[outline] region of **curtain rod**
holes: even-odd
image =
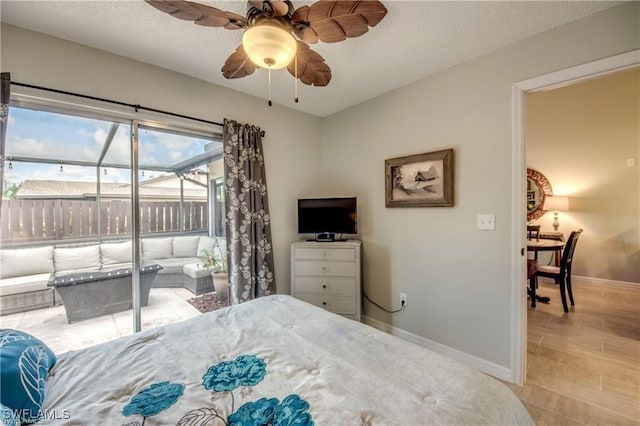
[[[55,93],[74,96],[82,98],[104,102],[132,108],[137,112],[143,110],[186,119],[219,126],[224,126],[224,124],[217,122],[180,114],[143,106],[138,104],[132,104],[114,100],[87,95],[55,89],[13,81],[9,82],[13,85],[29,88],[47,91]]]

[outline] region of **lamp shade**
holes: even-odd
[[[569,211],[569,198],[565,196],[545,196],[544,209],[550,211]]]
[[[297,45],[296,41],[291,33],[280,27],[272,24],[259,24],[249,28],[244,32],[242,42],[244,50],[250,59],[256,66],[274,69],[278,69],[286,67],[295,56],[297,49]]]

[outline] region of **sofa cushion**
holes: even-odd
[[[54,272],[54,265],[53,256],[54,250],[53,245],[33,248],[0,250],[0,278],[5,278]]]
[[[199,261],[198,263],[193,263],[187,264],[183,266],[183,273],[188,276],[192,278],[197,279],[210,276],[214,270],[210,269],[204,269]]]
[[[172,249],[172,243],[173,237],[167,238],[158,238],[144,239],[141,241],[142,245],[142,256],[145,261],[152,259],[157,259],[170,258],[173,256]]]
[[[104,243],[100,245],[101,256],[103,265],[108,265],[126,263],[131,263],[132,259],[132,241],[126,241],[119,243]]]
[[[42,416],[42,405],[45,398],[45,384],[49,371],[56,362],[56,356],[43,342],[27,333],[10,329],[0,329],[0,374],[2,386],[2,392],[0,396],[0,404],[19,413],[20,421],[24,423],[34,423]]]
[[[44,273],[42,274],[30,275],[0,279],[0,296],[4,296],[30,292],[45,290],[48,288],[47,284],[51,273]]]
[[[195,257],[197,252],[197,248],[199,243],[200,237],[198,236],[183,236],[179,237],[173,237],[173,257],[179,258],[180,257]]]
[[[214,245],[214,240],[210,237],[206,236],[200,236],[197,248],[196,256],[199,257],[203,256],[204,249],[211,253]]]
[[[117,270],[128,269],[130,270],[132,267],[132,262],[127,262],[125,263],[121,263],[105,264],[100,270],[103,272],[113,271]]]
[[[216,239],[211,237],[203,236],[199,239],[196,256],[200,258],[203,254],[203,251],[206,250],[211,253],[215,244]],[[222,253],[225,254],[226,252],[226,239],[218,237],[217,239],[217,243],[220,248]],[[215,255],[219,257],[217,249]]]
[[[183,266],[186,264],[194,263],[199,261],[199,259],[194,257],[189,258],[174,258],[156,259],[148,261],[145,261],[145,265],[148,265],[156,263],[162,266],[163,268],[162,270],[158,271],[158,275],[179,273],[183,273]]]
[[[54,250],[54,264],[56,273],[63,271],[73,271],[100,267],[100,247],[97,245],[62,248],[57,246]]]

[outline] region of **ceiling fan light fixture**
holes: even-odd
[[[257,66],[272,69],[280,69],[285,67],[292,61],[296,54],[297,48],[297,42],[291,33],[279,26],[263,23],[251,27],[246,30],[243,35],[242,44],[246,53],[251,61]]]

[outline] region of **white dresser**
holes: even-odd
[[[356,239],[343,242],[298,242],[291,244],[291,294],[295,297],[349,318],[360,321],[361,315],[361,242]]]

